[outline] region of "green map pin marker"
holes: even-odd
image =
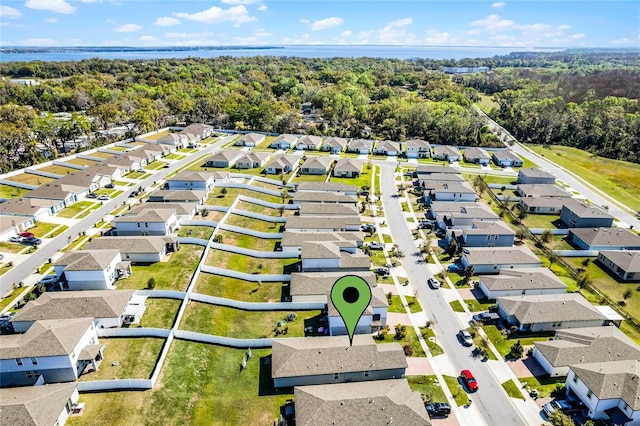
[[[369,304],[372,298],[371,289],[365,280],[358,276],[350,275],[342,277],[335,282],[331,290],[331,300],[344,322],[346,326],[351,346],[356,327],[359,320]]]

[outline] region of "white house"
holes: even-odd
[[[371,263],[369,256],[357,249],[353,243],[340,241],[309,241],[301,243],[301,248],[300,255],[303,272],[311,272],[324,271],[328,272],[335,271],[366,271],[370,269]]]
[[[347,140],[343,138],[335,137],[328,137],[321,146],[321,151],[329,151],[333,154],[338,154],[345,150],[347,144]]]
[[[287,231],[314,232],[335,232],[356,231],[360,231],[360,217],[351,215],[349,216],[291,216],[286,218],[285,227]]]
[[[12,198],[0,203],[0,216],[16,216],[16,225],[21,222],[23,218],[31,218],[34,222],[45,218],[64,208],[64,203],[52,200],[48,200],[33,198],[24,198]]]
[[[425,190],[424,197],[426,202],[435,201],[471,202],[476,201],[477,195],[475,191],[468,182],[443,181],[441,182],[432,182],[434,189]]]
[[[304,135],[299,138],[296,145],[296,149],[301,150],[318,150],[322,142],[322,138],[318,136],[310,135]]]
[[[373,154],[380,155],[392,156],[396,156],[402,153],[400,143],[387,140],[382,141],[378,141],[373,151]]]
[[[493,152],[492,158],[494,162],[497,166],[504,167],[522,167],[524,163],[522,159],[515,154],[508,150],[498,150]]]
[[[518,177],[517,182],[524,184],[555,184],[556,179],[555,176],[539,168],[533,167],[528,168],[521,168],[518,173]]]
[[[99,342],[95,325],[92,318],[74,318],[70,319],[38,320],[23,334],[13,334],[0,336],[0,381],[2,387],[19,386],[30,386],[34,384],[42,377],[45,383],[55,383],[75,381],[82,373],[87,365],[92,365],[95,369],[102,358],[102,346]]]
[[[254,147],[261,143],[265,140],[265,135],[261,134],[253,133],[243,135],[235,141],[235,145],[237,146]]]
[[[549,268],[524,268],[522,269],[502,270],[499,275],[480,275],[478,287],[487,299],[495,299],[499,297],[503,297],[524,295],[557,294],[566,293],[567,287]]]
[[[121,216],[114,219],[114,229],[110,232],[115,236],[147,236],[160,235],[162,236],[172,234],[178,226],[178,223],[175,209],[165,209],[163,203],[162,208],[150,206],[150,205],[134,214]]]
[[[426,141],[419,139],[412,139],[405,142],[404,145],[407,158],[429,158],[431,153],[431,145]]]
[[[133,263],[144,263],[148,264],[162,261],[167,254],[177,251],[179,247],[178,237],[172,236],[148,236],[144,237],[132,236],[113,237],[107,236],[95,238],[84,245],[82,250],[118,250],[124,260]]]
[[[368,154],[371,152],[373,145],[373,141],[371,140],[359,139],[355,139],[350,141],[347,148],[347,152],[354,152],[358,153],[362,155]]]
[[[101,290],[114,289],[116,280],[128,277],[131,273],[130,262],[124,262],[121,257],[120,252],[116,250],[84,250],[82,251],[70,251],[65,253],[59,260],[54,263],[54,269],[62,287],[69,290]]]
[[[270,153],[264,152],[258,152],[248,151],[250,152],[245,152],[237,159],[235,164],[236,168],[240,169],[263,168],[267,162],[271,157]]]
[[[463,267],[473,266],[475,274],[496,274],[505,269],[534,268],[541,267],[542,262],[530,249],[525,246],[519,247],[495,247],[491,248],[479,247],[471,247],[463,249],[463,254],[461,260]]]
[[[364,164],[361,160],[349,158],[342,158],[337,160],[333,169],[333,176],[338,177],[357,178],[361,175]]]
[[[214,188],[214,174],[200,171],[193,171],[185,170],[179,172],[174,176],[167,180],[167,187],[171,190],[203,190],[208,192]]]
[[[205,167],[228,168],[233,167],[238,159],[239,159],[243,151],[235,150],[221,150],[208,158],[205,163]]]
[[[440,160],[445,160],[449,162],[455,162],[459,160],[461,156],[460,152],[458,148],[454,146],[444,145],[438,145],[433,147],[433,151],[432,158]]]
[[[463,152],[463,157],[466,162],[479,164],[485,166],[489,165],[491,161],[491,156],[487,152],[487,151],[481,148],[475,147],[468,147]]]
[[[603,250],[599,252],[597,260],[598,259],[599,262],[623,280],[628,281],[636,281],[640,280],[640,250]]]
[[[282,251],[291,252],[296,252],[300,253],[302,243],[312,241],[326,241],[347,242],[351,242],[353,247],[362,247],[364,239],[364,233],[359,231],[353,232],[335,232],[331,233],[323,232],[312,232],[290,231],[285,231],[282,236],[281,245]],[[321,206],[324,204],[315,204],[311,206]]]
[[[189,142],[187,137],[185,134],[175,133],[169,133],[164,135],[157,139],[157,144],[163,144],[173,146],[177,148],[182,148],[186,147]]]
[[[298,136],[290,134],[282,134],[277,137],[271,142],[270,147],[273,148],[285,150],[294,148],[298,141]]]
[[[193,123],[182,129],[180,133],[191,134],[195,136],[198,141],[205,139],[210,136],[214,134],[214,129],[212,126],[201,123]]]
[[[75,383],[58,383],[35,386],[27,386],[7,388],[0,388],[0,424],[5,425],[49,425],[64,426],[73,408],[78,404],[79,394]]]
[[[298,166],[300,162],[302,157],[298,155],[280,155],[273,159],[266,165],[265,169],[268,174],[282,174],[291,172]]]
[[[326,156],[321,157],[314,157],[308,158],[304,161],[300,167],[300,174],[317,175],[323,175],[328,173],[332,166],[334,159]]]
[[[16,216],[0,215],[0,241],[7,240],[12,237],[17,235],[18,233],[23,232],[35,225],[35,221],[33,217],[23,216]]]

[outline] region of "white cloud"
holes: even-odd
[[[412,18],[404,18],[402,19],[390,22],[387,25],[387,27],[403,27],[412,24]]]
[[[507,4],[503,1],[498,1],[500,2],[496,2],[491,5],[492,8],[501,8],[505,6]]]
[[[558,26],[558,30],[563,31],[571,28],[571,26],[566,24],[562,24]]]
[[[512,20],[503,19],[499,16],[495,14],[491,14],[484,18],[479,20],[472,21],[470,24],[472,26],[481,27],[489,31],[495,31],[507,29],[512,29],[516,26],[516,22]]]
[[[325,19],[317,20],[311,24],[311,30],[314,31],[322,30],[330,28],[341,25],[344,21],[343,18],[337,17],[330,17]]]
[[[257,3],[261,0],[221,0],[221,3],[225,4],[236,5],[248,5]]]
[[[192,14],[180,12],[181,13],[173,13],[176,17],[198,22],[209,24],[225,22],[233,22],[235,27],[244,23],[257,20],[249,15],[245,5],[239,5],[225,10],[215,6],[203,11]]]
[[[154,23],[154,25],[161,26],[165,27],[179,25],[181,22],[179,20],[172,17],[158,17]]]
[[[93,3],[98,1],[100,0],[79,0],[83,3]]]
[[[426,44],[437,45],[448,45],[457,43],[457,39],[447,32],[440,32],[429,30],[427,33]]]
[[[300,19],[299,21],[303,24],[310,24],[311,22],[310,20],[306,19]]]
[[[346,30],[344,31],[340,34],[342,38],[343,37],[351,37],[352,35],[352,31],[350,30]]]
[[[5,18],[17,18],[21,16],[22,15],[20,11],[14,8],[7,6],[2,5],[4,6],[0,6],[0,17]]]
[[[197,36],[197,34],[190,33],[186,33],[182,32],[183,33],[175,32],[165,33],[165,37],[170,38],[187,38],[195,36]]]
[[[48,18],[43,21],[46,23],[57,23],[58,21],[58,19],[54,17],[50,17],[52,18]]]
[[[411,44],[415,42],[415,37],[413,34],[405,32],[404,27],[412,24],[412,18],[405,18],[390,22],[383,28],[377,31],[378,35],[378,40],[380,44],[390,44],[394,45],[405,44]]]
[[[63,14],[69,14],[74,13],[76,8],[63,0],[26,0],[25,7],[32,9],[39,10],[47,10]]]
[[[576,33],[570,36],[570,38],[574,40],[585,38],[587,36],[583,33]]]
[[[156,37],[149,35],[145,35],[140,37],[140,41],[147,42],[158,42],[159,39]]]
[[[267,10],[269,8],[265,5],[262,5],[258,7],[257,10],[263,12]]]
[[[35,46],[52,45],[57,43],[57,41],[52,39],[46,38],[29,38],[31,39],[23,40],[22,39],[21,44],[29,46]]]
[[[114,28],[114,32],[124,33],[131,32],[136,32],[142,29],[143,27],[137,24],[127,24],[119,26],[115,30]]]
[[[107,18],[106,23],[111,24],[117,23],[116,22],[116,21],[112,19],[108,19]]]

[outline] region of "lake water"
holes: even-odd
[[[364,57],[406,59],[420,58],[443,59],[483,58],[508,54],[512,52],[530,51],[547,52],[556,51],[561,49],[533,49],[494,47],[445,47],[423,46],[328,46],[287,46],[265,49],[253,49],[241,48],[225,49],[175,50],[131,50],[131,48],[121,51],[95,51],[87,50],[35,52],[9,53],[0,52],[0,62],[29,61],[77,61],[96,57],[106,59],[145,59],[198,57],[205,58],[212,58],[222,56],[243,57],[260,56],[303,57],[311,58],[316,57],[322,58],[343,57]]]

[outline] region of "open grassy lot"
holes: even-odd
[[[214,211],[208,211],[207,216],[202,219],[207,220],[219,222],[223,217],[225,213],[226,212]]]
[[[167,135],[171,133],[171,131],[170,130],[166,130],[160,132],[148,135],[147,135],[143,138],[146,140],[155,141],[162,137]]]
[[[471,299],[465,299],[464,301],[467,305],[470,311],[473,312],[488,311],[489,307],[495,305],[495,300],[491,300],[485,299],[481,300]]]
[[[57,174],[61,175],[74,174],[72,173],[78,172],[78,170],[73,168],[56,165],[51,165],[37,169],[44,172]]]
[[[165,340],[161,338],[148,338],[100,338],[100,343],[106,346],[103,352],[104,357],[97,371],[82,375],[79,379],[81,381],[87,381],[134,378],[141,379],[146,379],[150,377]],[[113,365],[114,361],[117,361],[117,365]]]
[[[209,205],[226,206],[230,206],[235,200],[239,194],[243,194],[248,195],[247,193],[248,191],[238,188],[224,188],[227,191],[223,191],[223,188],[219,187],[217,187],[210,192],[208,198],[204,203]],[[255,193],[252,190],[251,193]]]
[[[566,377],[555,377],[541,376],[535,377],[531,377],[523,378],[519,378],[519,381],[529,389],[537,389],[539,392],[539,397],[543,398],[552,396],[552,393],[556,390],[557,386],[563,386],[566,380]]]
[[[385,343],[397,342],[403,347],[407,345],[411,346],[413,352],[412,356],[417,357],[426,357],[426,355],[422,348],[420,344],[417,336],[412,326],[407,324],[406,329],[406,336],[402,339],[396,339],[394,334],[389,333],[385,335],[383,341],[376,337],[374,340],[375,342],[380,344]]]
[[[278,191],[282,191],[283,187],[281,183],[277,184],[273,184],[265,182],[255,180],[252,182],[252,186],[260,187],[263,188]],[[267,177],[269,178],[280,182],[282,181],[276,178],[278,177],[276,177],[270,176],[272,177]]]
[[[292,311],[245,311],[232,308],[216,306],[198,302],[190,301],[186,309],[180,328],[185,330],[235,338],[266,338],[277,337],[274,331],[278,324]],[[287,333],[278,335],[282,337],[301,337],[305,336],[304,326],[311,320],[320,315],[320,310],[292,312],[298,316],[294,321],[284,323],[288,328]]]
[[[554,215],[540,214],[527,214],[525,218],[521,221],[526,227],[531,228],[557,229],[560,223],[559,216]],[[514,213],[517,215],[518,211],[517,209]]]
[[[41,238],[60,227],[62,226],[54,223],[38,221],[34,227],[28,229],[28,231],[34,234],[36,237]],[[66,225],[64,229],[67,229]]]
[[[0,184],[0,198],[4,198],[8,199],[20,197],[26,193],[28,192],[28,190],[11,186],[9,185]]]
[[[198,238],[208,240],[213,232],[215,228],[206,226],[181,226],[178,235],[180,237],[185,237]]]
[[[502,386],[507,393],[511,398],[523,399],[524,400],[525,399],[515,382],[512,380],[508,380],[503,383],[502,382]]]
[[[256,204],[250,202],[240,201],[236,204],[236,208],[242,210],[260,214],[268,216],[278,217],[285,216],[292,216],[295,210],[289,210],[274,208],[264,206]]]
[[[329,182],[342,183],[348,185],[352,185],[356,186],[360,188],[364,186],[371,186],[371,177],[370,172],[367,171],[367,167],[366,164],[363,168],[362,174],[357,178],[347,178],[331,177]]]
[[[66,160],[65,161],[65,162],[77,165],[88,166],[94,165],[99,163],[99,161],[86,159],[75,157],[77,158],[73,158]]]
[[[234,246],[251,249],[265,251],[273,251],[280,240],[274,239],[267,239],[259,238],[244,234],[223,230],[222,230],[216,235],[220,235],[224,244],[234,245]]]
[[[168,261],[164,262],[159,262],[149,265],[132,265],[132,275],[124,280],[118,281],[118,289],[143,289],[147,287],[147,283],[150,278],[154,278],[156,283],[156,289],[174,290],[183,291],[185,290],[199,262],[204,249],[198,246],[182,244],[177,252],[171,254]]]
[[[268,282],[262,283],[245,281],[234,278],[205,273],[201,273],[198,278],[195,287],[195,292],[220,297],[249,302],[279,302],[284,300],[284,296],[289,295],[289,288],[288,284],[279,282]]]
[[[265,150],[271,150],[275,151],[275,149],[268,148],[271,143],[276,137],[274,136],[265,136],[265,140],[256,146],[254,149]]]
[[[4,242],[0,242],[0,252],[3,252],[18,253],[27,247],[19,243],[14,243],[7,241],[2,241]]]
[[[172,326],[178,311],[181,301],[176,299],[148,298],[146,301],[147,307],[139,325],[140,327],[153,328],[159,328],[170,329]]]
[[[316,175],[300,174],[302,175],[297,175],[293,178],[292,182],[296,183],[303,182],[325,182],[327,178],[327,174],[321,175]]]
[[[90,154],[86,154],[93,157],[107,159],[113,157],[113,154],[102,152],[94,152]]]
[[[135,179],[142,180],[147,178],[151,176],[151,174],[140,171],[134,171],[127,174],[126,177],[130,179]]]
[[[284,227],[284,223],[273,222],[265,221],[244,216],[237,214],[230,214],[225,221],[225,224],[236,226],[257,231],[270,233],[271,232],[282,232],[282,228]]]
[[[534,342],[547,340],[555,336],[555,332],[537,333],[528,337],[517,337],[511,338],[504,335],[501,332],[495,325],[487,325],[482,327],[488,337],[502,356],[505,357],[510,353],[511,347],[514,344],[519,340],[522,346],[528,346],[533,345]]]
[[[164,161],[160,161],[158,160],[151,163],[148,163],[145,167],[145,169],[150,170],[158,170],[163,168],[166,163]]]
[[[444,380],[455,400],[458,406],[466,405],[469,401],[468,395],[462,385],[459,381],[458,377],[443,375]]]
[[[476,103],[485,113],[490,113],[491,109],[499,107],[499,105],[492,99],[492,95],[488,95],[481,93],[479,93],[480,101]]]
[[[446,402],[447,400],[443,390],[435,375],[428,375],[426,376],[409,376],[407,379],[412,390],[420,393],[426,401],[441,402]]]
[[[95,209],[100,207],[100,204],[92,202],[86,201],[81,201],[65,208],[56,214],[57,216],[67,218],[72,218],[74,217],[86,209],[90,208]]]
[[[547,159],[571,171],[597,188],[636,211],[640,210],[640,173],[640,165],[629,162],[615,160],[594,156],[590,153],[579,149],[569,147],[552,145],[549,149],[538,146],[530,146],[534,151],[543,155]]]
[[[112,151],[122,152],[127,150],[127,148],[118,146],[111,146],[106,148]]]
[[[30,185],[37,185],[35,186],[43,185],[47,183],[53,182],[55,179],[28,173],[21,173],[16,175],[12,176],[6,178],[6,180],[23,183]]]
[[[388,312],[406,313],[405,307],[403,306],[399,295],[392,295],[391,303],[390,301],[389,306]],[[411,296],[405,296],[408,305],[412,313],[416,313],[422,311],[419,301],[415,298]]]
[[[208,254],[205,264],[214,266],[225,269],[235,270],[240,272],[258,274],[280,274],[293,272],[297,271],[297,267],[300,261],[296,258],[290,259],[262,259],[235,253],[215,249],[211,249]]]

